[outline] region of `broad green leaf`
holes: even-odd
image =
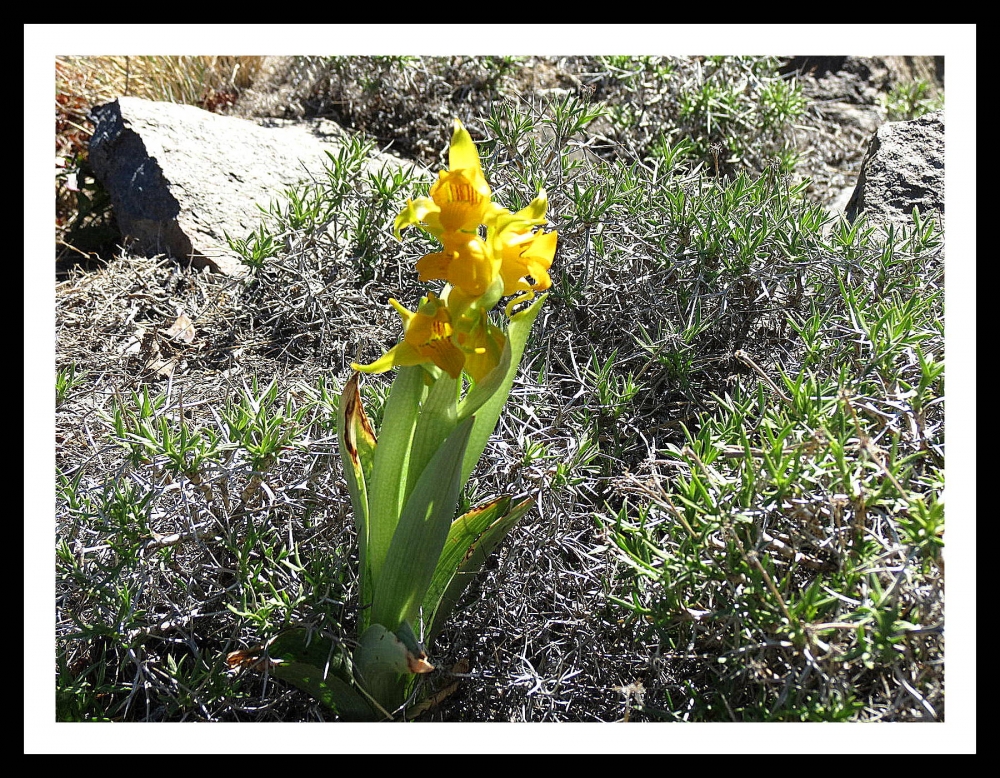
[[[371,578],[368,555],[369,514],[368,487],[371,481],[376,439],[369,420],[364,411],[358,386],[359,374],[355,372],[345,385],[339,404],[337,424],[339,450],[354,511],[359,547],[361,601],[365,602],[371,595]]]
[[[426,663],[422,665],[421,661],[426,659],[426,653],[424,649],[409,623],[404,621],[397,630],[395,634],[401,640],[413,657],[408,662],[411,672],[418,673],[429,672],[434,669],[432,665]],[[420,661],[414,662],[413,658]]]
[[[418,480],[404,507],[381,570],[377,575],[375,593],[369,624],[383,624],[392,631],[397,629],[403,621],[414,622],[426,591],[430,583],[453,519],[460,489],[459,483],[463,458],[475,417],[470,417],[458,425],[433,456]]]
[[[377,718],[375,710],[353,679],[353,664],[346,647],[316,633],[310,634],[306,629],[293,629],[278,636],[267,648],[267,654],[271,659],[280,660],[269,669],[274,676],[286,681],[301,689],[332,709],[343,719],[349,721],[370,721]]]
[[[413,674],[430,672],[435,668],[425,661],[427,655],[412,642],[417,653],[411,650],[400,636],[388,630],[381,623],[373,623],[362,635],[354,654],[355,670],[362,685],[386,712],[391,713],[404,702]]]
[[[473,581],[494,549],[534,504],[533,498],[521,496],[512,507],[510,497],[499,498],[458,518],[453,524],[432,585],[424,602],[424,614],[430,625],[427,634],[428,640],[432,640],[444,625],[467,586]],[[436,589],[433,599],[431,592]]]
[[[459,406],[458,417],[460,421],[475,413],[476,422],[471,432],[462,467],[461,486],[465,484],[480,458],[496,425],[511,389],[532,326],[547,295],[541,295],[530,307],[514,315],[508,327],[504,356],[499,366],[482,380],[486,386],[481,394],[477,394],[474,386]],[[499,374],[503,364],[507,364],[507,368],[490,392],[495,379],[494,373]],[[508,346],[510,350],[510,360],[508,364],[506,353]]]
[[[404,504],[427,464],[441,445],[453,431],[457,424],[457,404],[460,382],[443,373],[434,382],[421,406],[414,432],[407,467],[407,485],[404,494]]]
[[[433,666],[426,661],[426,654],[417,642],[409,625],[405,623],[396,634],[391,632],[382,625],[377,623],[371,625],[361,637],[354,655],[355,669],[362,682],[372,677],[373,673],[389,672],[399,674],[420,674],[433,671]]]
[[[368,551],[370,568],[373,581],[377,581],[393,537],[404,501],[409,453],[420,406],[426,391],[424,379],[425,371],[419,366],[399,367],[386,403],[379,435],[379,443],[375,450],[371,482],[368,495],[369,511]],[[369,610],[362,610],[362,626],[368,625]]]
[[[430,623],[434,618],[442,596],[450,583],[462,561],[481,534],[494,522],[506,514],[510,503],[510,496],[501,496],[480,505],[458,517],[453,521],[423,602],[423,617],[426,623]],[[429,634],[429,638],[433,638],[434,634]]]

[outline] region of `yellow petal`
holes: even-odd
[[[520,304],[531,300],[535,297],[535,293],[529,287],[525,293],[511,299],[505,306],[505,312],[508,317],[512,319],[516,318],[525,312],[524,310],[514,313],[514,309]]]
[[[415,268],[419,274],[419,281],[424,282],[434,280],[446,280],[448,277],[448,269],[453,259],[453,255],[447,255],[442,251],[437,253],[427,254],[416,262]]]
[[[466,360],[465,354],[451,342],[450,338],[433,338],[424,345],[416,348],[423,358],[424,362],[429,361],[436,365],[447,373],[453,378],[459,378]]]
[[[485,328],[480,330],[483,336],[475,344],[469,343],[464,345],[475,346],[473,352],[465,354],[465,369],[475,382],[479,382],[498,365],[502,354],[506,338],[502,330],[488,323]]]
[[[537,197],[523,209],[514,214],[515,219],[527,221],[533,224],[541,224],[546,222],[545,218],[547,207],[547,195],[544,189],[541,189]]]
[[[557,233],[529,232],[519,232],[512,229],[501,231],[494,243],[494,250],[501,252],[502,262],[499,272],[504,282],[504,295],[531,289],[540,290],[548,289],[551,285],[551,279],[548,272],[553,260],[557,242]],[[533,283],[529,284],[521,279],[528,275],[533,279]]]
[[[413,200],[408,200],[407,205],[401,213],[397,215],[394,224],[394,234],[397,239],[401,239],[401,230],[409,226],[424,227],[421,223],[425,221],[429,214],[438,210],[438,206],[430,198],[423,197]]]
[[[481,174],[473,170],[461,169],[450,171],[440,171],[438,180],[429,192],[438,212],[438,218],[445,232],[464,231],[475,232],[492,204],[490,188]]]
[[[404,326],[404,330],[409,323],[416,314],[410,311],[406,308],[394,298],[390,298],[389,302],[399,314],[403,320]]]
[[[405,344],[401,343],[396,345],[378,359],[371,363],[364,365],[352,362],[351,366],[353,370],[366,373],[373,374],[385,372],[397,366],[415,364],[405,359],[411,352],[419,358],[418,354]]]
[[[535,281],[531,288],[539,291],[547,289],[551,286],[551,279],[548,272],[553,260],[556,249],[558,237],[556,231],[546,233],[535,233],[535,237],[530,246],[521,256],[528,269],[528,273]]]
[[[449,170],[472,169],[481,171],[481,165],[478,151],[470,135],[457,117],[453,124],[453,132],[449,149]]]
[[[452,328],[446,320],[425,315],[418,312],[406,329],[404,337],[405,341],[409,343],[419,350],[424,347],[433,340],[450,338]]]
[[[499,270],[499,258],[495,258],[487,249],[486,244],[477,236],[468,235],[464,233],[446,233],[443,237],[445,244],[445,253],[451,253],[453,258],[448,267],[447,280],[454,286],[458,287],[469,296],[477,297],[485,293],[491,285]]]

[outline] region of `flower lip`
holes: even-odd
[[[390,302],[403,319],[404,333],[403,340],[377,360],[366,365],[352,364],[352,368],[360,372],[377,373],[384,372],[395,367],[432,363],[457,379],[464,368],[465,354],[452,340],[453,329],[450,314],[444,302],[431,293],[413,313],[392,298]]]
[[[438,180],[430,191],[431,198],[438,209],[437,218],[444,232],[468,231],[474,232],[483,221],[491,205],[491,191],[480,170],[461,169],[449,171],[440,171]]]

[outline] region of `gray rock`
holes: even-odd
[[[246,270],[228,246],[224,233],[243,239],[258,226],[261,216],[258,203],[265,208],[286,190],[311,176],[322,176],[325,150],[336,153],[346,132],[332,122],[296,123],[273,120],[265,127],[243,119],[217,115],[192,106],[124,97],[92,109],[96,127],[90,145],[90,164],[109,193],[118,225],[131,250],[144,254],[162,253],[231,275],[242,275]],[[373,154],[369,165],[410,165],[390,155]]]
[[[852,221],[861,213],[866,214],[871,224],[885,226],[889,224],[908,225],[912,223],[911,213],[915,206],[922,215],[938,214],[944,220],[944,111],[934,111],[911,121],[887,123],[875,131],[862,164],[858,182],[846,208],[846,217]]]

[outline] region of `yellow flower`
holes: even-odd
[[[444,280],[459,288],[469,298],[481,297],[491,286],[499,273],[500,259],[491,254],[478,231],[481,224],[490,224],[503,210],[491,201],[491,191],[483,173],[477,149],[471,137],[460,121],[456,118],[449,150],[449,171],[440,171],[438,181],[432,186],[429,197],[408,201],[406,208],[396,217],[394,228],[398,239],[403,227],[416,226],[434,236],[442,242],[442,251],[423,256],[416,266],[421,281]]]
[[[471,137],[459,120],[455,119],[449,153],[449,169],[440,171],[438,179],[429,191],[430,197],[423,197],[408,201],[406,208],[396,217],[394,228],[395,236],[399,238],[403,227],[416,226],[439,238],[445,233],[462,231],[475,234],[480,224],[486,223],[493,212],[500,210],[491,202],[491,191],[483,173],[477,149]]]
[[[552,232],[532,231],[535,226],[546,224],[547,197],[543,189],[536,198],[525,208],[512,215],[509,211],[497,215],[488,232],[487,240],[493,253],[500,261],[499,272],[503,280],[503,295],[544,290],[551,286],[551,279],[548,272],[555,254],[558,233]],[[531,277],[532,283],[527,282],[526,277]]]
[[[459,288],[469,297],[478,297],[484,294],[493,282],[500,268],[499,258],[494,257],[488,250],[486,243],[477,235],[461,232],[446,232],[440,237],[443,247],[441,252],[426,255],[416,262],[416,267],[420,281],[445,280]]]
[[[404,227],[415,226],[436,237],[442,244],[441,250],[424,256],[415,264],[421,281],[443,280],[452,286],[449,307],[454,316],[461,317],[471,307],[490,309],[503,296],[522,294],[512,305],[552,286],[549,271],[556,251],[557,233],[535,230],[546,223],[547,198],[544,190],[526,207],[515,213],[492,203],[490,186],[485,178],[476,146],[459,120],[455,119],[449,154],[449,170],[441,172],[428,197],[412,199],[394,221],[396,238]],[[486,227],[485,240],[479,230],[481,225]]]
[[[462,350],[455,345],[452,339],[453,330],[450,313],[444,302],[431,293],[415,312],[410,311],[392,298],[390,302],[404,320],[404,339],[375,362],[366,365],[352,364],[353,369],[361,372],[374,373],[384,372],[395,367],[432,363],[446,372],[453,378],[459,378],[466,358]]]
[[[439,209],[436,214],[432,212],[428,214],[427,220],[432,229],[436,227],[445,232],[464,231],[475,232],[483,221],[492,205],[490,188],[478,166],[474,169],[462,169],[439,172],[439,178],[430,191],[430,198]]]
[[[478,382],[498,365],[506,342],[506,336],[502,330],[489,322],[486,310],[479,308],[469,314],[468,318],[464,317],[457,323],[454,338],[465,353],[465,370],[474,381]]]

